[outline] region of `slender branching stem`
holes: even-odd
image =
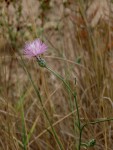
[[[77,120],[78,122],[77,127],[79,128],[79,132],[81,136],[81,130],[80,132],[81,128],[80,117],[79,112],[78,105],[76,97],[76,92],[73,92],[69,85],[63,78],[63,77],[54,71],[46,65],[46,67],[44,68],[46,68],[53,74],[60,79],[71,93],[73,95],[76,107],[77,111]],[[81,140],[79,140],[79,144],[77,145],[81,145],[81,142],[80,144]],[[79,150],[81,149],[79,148],[78,148]]]

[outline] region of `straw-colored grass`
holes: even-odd
[[[87,19],[87,9],[92,5],[91,1],[75,0],[62,2],[61,0],[55,1],[50,0],[36,1],[29,1],[28,3],[24,0],[17,1],[8,1],[0,2],[0,65],[0,150],[51,150],[56,150],[60,149],[69,150],[74,150],[78,149],[79,139],[79,131],[77,126],[78,120],[76,104],[73,95],[67,87],[66,89],[66,84],[71,87],[72,91],[76,92],[76,98],[78,105],[78,109],[80,116],[81,125],[86,124],[82,133],[81,141],[88,144],[90,140],[95,139],[97,143],[92,147],[87,147],[87,149],[98,150],[113,150],[113,120],[103,122],[101,119],[108,119],[113,117],[113,79],[112,50],[113,46],[112,39],[112,28],[111,24],[112,20],[110,16],[106,23],[105,19],[97,21],[93,24]],[[49,67],[62,76],[66,83],[63,82],[48,70],[39,66],[35,59],[30,60],[23,57],[22,52],[22,48],[25,42],[35,39],[37,37],[43,40],[49,47],[47,52],[43,55],[41,57],[45,59]],[[96,120],[101,120],[102,122],[98,123],[92,123]],[[91,124],[87,124],[88,122],[92,122]],[[81,147],[81,150],[86,148]]]

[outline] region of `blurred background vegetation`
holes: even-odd
[[[63,76],[70,85],[72,89],[77,92],[77,99],[79,106],[80,116],[82,123],[103,118],[108,118],[113,116],[113,40],[113,6],[112,1],[108,0],[28,0],[1,0],[0,3],[0,123],[0,150],[19,150],[23,149],[34,150],[55,150],[59,149],[51,133],[48,122],[43,112],[40,104],[33,87],[26,72],[30,73],[34,82],[37,86],[39,88],[43,103],[49,115],[51,121],[65,150],[75,150],[78,143],[78,133],[77,128],[73,125],[76,120],[76,110],[74,102],[69,92],[66,92],[65,88],[60,81],[46,70],[39,67],[34,59],[30,60],[24,58],[25,67],[21,60],[23,44],[24,45],[26,41],[31,41],[38,37],[45,42],[49,47],[47,52],[42,56],[47,62],[49,66]],[[86,142],[93,138],[96,139],[96,146],[87,149],[98,150],[113,150],[113,122],[107,122],[88,126],[84,130],[81,141]]]

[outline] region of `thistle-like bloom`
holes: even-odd
[[[24,55],[28,57],[29,58],[36,57],[41,54],[45,52],[47,49],[47,45],[45,44],[41,41],[39,40],[41,39],[37,39],[32,42],[26,43],[24,47]]]

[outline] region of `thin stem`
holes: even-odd
[[[81,127],[79,134],[79,141],[78,150],[82,149],[81,148],[82,137],[82,133],[83,129]]]
[[[73,93],[70,87],[67,83],[62,77],[62,76],[57,73],[47,66],[46,65],[46,69],[47,69],[56,76],[61,80],[63,80],[61,81],[65,84],[63,85],[67,85],[66,86],[71,93],[73,94]]]
[[[90,124],[93,125],[97,123],[99,123],[109,121],[113,121],[113,118],[105,118],[107,119],[103,119],[90,122],[86,123],[82,126],[81,130],[83,130],[85,126],[90,125]]]
[[[80,136],[81,136],[80,130],[81,130],[80,116],[79,113],[78,104],[76,98],[76,92],[73,92],[69,85],[67,83],[62,77],[63,76],[61,76],[57,73],[51,69],[46,65],[45,69],[46,68],[47,69],[57,77],[62,81],[67,88],[71,93],[73,95],[76,107],[77,111],[77,115],[78,125]],[[82,145],[81,144],[81,140],[79,140],[79,145]],[[80,148],[78,149],[80,150]],[[79,147],[80,147],[81,146],[79,146]]]
[[[82,134],[84,127],[86,127],[88,125],[95,125],[96,123],[100,123],[108,121],[113,121],[113,118],[110,118],[106,119],[98,120],[86,123],[81,127],[79,141],[80,141],[79,144],[80,142],[79,149],[80,150],[81,146],[81,140]]]
[[[58,145],[60,149],[60,150],[64,150],[63,146],[59,139],[55,130],[53,127],[49,118],[49,116],[43,104],[41,96],[39,91],[34,83],[30,74],[26,68],[26,66],[22,58],[21,56],[21,59],[24,66],[24,69],[27,73],[31,82],[36,93],[38,98],[39,98],[40,103],[43,109],[45,115],[51,127],[53,134]]]
[[[91,125],[95,125],[94,124],[103,122],[108,121],[112,121],[113,119],[113,118],[111,118],[99,120],[94,121],[86,123],[82,126],[81,125],[79,112],[78,108],[78,104],[76,98],[76,92],[73,92],[70,87],[67,83],[62,77],[62,76],[59,75],[59,74],[52,70],[47,66],[45,68],[49,70],[51,72],[63,82],[64,84],[74,97],[76,107],[77,111],[78,122],[79,134],[79,139],[78,150],[80,150],[82,145],[82,141],[81,137],[82,139],[82,134],[84,127],[91,124]]]

